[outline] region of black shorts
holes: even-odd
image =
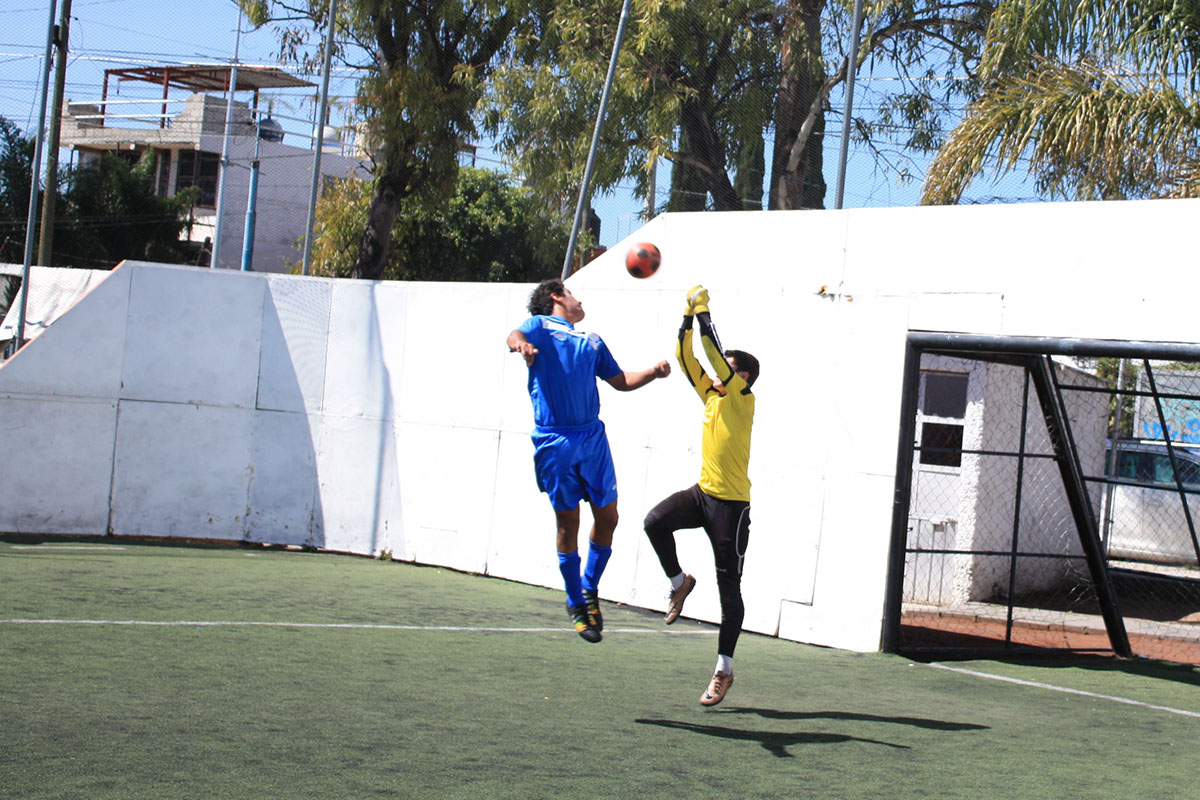
[[[647,516],[648,529],[652,519],[655,527],[661,530],[673,532],[680,529],[703,528],[709,537],[713,550],[718,576],[724,573],[728,576],[740,578],[749,537],[750,502],[718,499],[707,494],[697,484],[671,495],[658,504]]]

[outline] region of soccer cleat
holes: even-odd
[[[716,672],[713,676],[709,685],[701,697],[700,703],[705,706],[714,706],[722,701],[732,684],[734,679],[732,674],[723,672]]]
[[[586,603],[568,607],[568,612],[574,624],[577,633],[586,641],[593,643],[600,642],[602,637],[599,629],[593,624],[588,612],[588,607]]]
[[[664,622],[669,625],[675,622],[679,617],[683,607],[684,601],[696,585],[696,580],[691,574],[685,574],[683,584],[677,589],[672,590],[669,596],[669,606],[664,618]]]
[[[582,591],[586,602],[587,612],[591,619],[591,623],[597,632],[603,632],[603,618],[598,595],[595,591],[585,590]]]

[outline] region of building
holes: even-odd
[[[255,228],[251,266],[255,271],[282,272],[301,261],[311,186],[315,135],[289,133],[259,105],[262,90],[304,89],[315,85],[275,68],[239,66],[227,152],[229,160],[222,206],[223,220],[217,258],[211,263],[210,254],[217,213],[221,155],[225,147],[226,92],[232,72],[230,65],[186,65],[107,70],[100,102],[64,102],[61,142],[81,166],[103,153],[115,153],[137,162],[148,152],[154,153],[158,195],[171,196],[190,185],[200,187],[200,198],[192,210],[192,222],[186,233],[197,264],[241,269],[253,162],[260,163],[254,208]],[[350,176],[368,178],[363,155],[355,150],[352,130],[343,138],[342,129],[326,128],[321,161],[323,182]],[[162,85],[161,97],[128,99],[109,96],[115,80]],[[169,97],[172,87],[190,92],[183,98]]]

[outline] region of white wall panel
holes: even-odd
[[[400,499],[402,488],[398,483],[396,441],[392,420],[323,415],[319,418],[317,442],[317,470],[319,485],[319,501],[314,513],[319,513],[325,548],[338,551],[373,555],[386,551],[395,553],[404,551],[406,534]]]
[[[505,371],[506,337],[525,317],[515,320],[509,317],[506,303],[497,301],[496,289],[487,284],[429,283],[420,286],[420,302],[408,305],[404,333],[405,339],[404,368],[406,380],[401,389],[398,414],[407,422],[494,429],[498,426],[501,414],[496,395]],[[520,356],[512,355],[510,360],[521,362]]]
[[[546,496],[537,490],[533,465],[533,448],[528,432],[502,432],[499,440],[495,494],[491,503],[491,531],[488,544],[487,574],[538,585],[560,587],[562,582],[555,553],[556,522],[554,513]]]
[[[409,284],[342,280],[333,282],[324,407],[326,414],[375,419],[396,417],[404,370],[404,353],[409,344],[406,338],[406,325]],[[431,347],[436,338],[422,339],[420,343]]]
[[[124,398],[254,408],[257,390],[265,276],[248,273],[176,267],[135,265],[130,287],[129,316],[122,380]]]
[[[399,477],[411,558],[423,563],[437,564],[465,571],[484,573],[487,566],[492,501],[495,491],[499,432],[490,430],[405,423],[398,429]],[[433,497],[441,497],[441,502],[428,502]]]
[[[316,446],[311,425],[318,417],[300,413],[259,411],[253,415],[252,441],[245,535],[246,540],[281,544],[325,547],[324,538],[320,530],[314,528],[314,518],[322,515],[317,477]]]
[[[0,397],[0,452],[6,464],[0,484],[0,532],[104,534],[108,524],[108,501],[116,420],[116,401],[65,400],[51,397],[39,398]]]
[[[112,496],[112,531],[118,535],[143,535],[228,540],[241,540],[244,534],[249,482],[252,470],[251,452],[256,411],[242,408],[124,400],[119,404]]]
[[[131,267],[122,267],[97,281],[92,271],[80,271],[91,277],[93,286],[85,302],[78,303],[37,336],[36,343],[31,343],[0,367],[0,392],[43,394],[62,397],[111,398],[119,390],[125,335]],[[30,283],[50,278],[43,271],[51,273],[77,271],[33,268]]]
[[[322,279],[289,277],[284,278],[270,277],[268,281],[262,317],[262,345],[260,357],[257,408],[314,413],[321,410],[324,390],[331,301],[333,283]]]

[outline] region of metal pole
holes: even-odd
[[[58,185],[57,176],[61,120],[68,46],[71,0],[63,0],[56,39],[57,51],[55,65],[55,77],[53,99],[50,111],[50,124],[48,134],[46,182],[42,200],[42,216],[38,252],[38,263],[47,266],[51,264]]]
[[[337,0],[329,0],[328,25],[324,56],[323,72],[317,123],[317,127],[308,212],[305,230],[305,240],[302,264],[302,275],[308,275],[310,271],[313,231],[315,220],[315,209],[321,172],[321,157],[324,144],[324,132],[328,101],[328,89],[334,38],[337,7]]]
[[[624,0],[609,65],[585,170],[567,250],[564,260],[562,271],[562,280],[570,276],[574,252],[585,207],[588,201],[588,193],[596,154],[618,58],[631,5],[631,0]]]
[[[228,154],[233,118],[234,96],[236,92],[242,18],[242,12],[239,5],[237,30],[235,38],[235,47],[229,81],[227,96],[227,104],[216,206],[216,211],[210,268],[217,268],[219,264],[219,256],[223,227],[224,196],[226,188],[229,163]]]
[[[1047,432],[1062,479],[1064,488],[1096,596],[1113,651],[1118,657],[1129,658],[1132,654],[1129,638],[1104,556],[1077,453],[1072,446],[1068,417],[1052,371],[1050,355],[1029,355],[1027,363],[1040,403]]]
[[[851,45],[847,61],[846,87],[840,152],[838,166],[835,206],[836,209],[843,209],[844,186],[849,143],[854,91],[862,16],[862,0],[855,0],[851,37]]]
[[[256,201],[260,164],[261,121],[260,120],[256,130],[255,151],[251,167],[251,173],[244,228],[244,235],[241,267],[241,271],[252,271],[252,266],[256,220]]]
[[[29,205],[27,217],[27,224],[17,329],[11,348],[10,355],[14,355],[24,343],[24,333],[30,284],[29,280],[34,247],[34,232],[37,209],[37,197],[40,179],[43,136],[47,107],[47,97],[51,54],[54,38],[54,20],[57,0],[51,0],[42,75],[41,97],[39,118],[35,141],[35,149],[32,167]]]
[[[902,376],[902,387],[892,521],[885,585],[884,614],[880,648],[883,652],[896,653],[901,643],[904,575],[909,527],[909,518],[914,467],[913,458],[916,436],[921,358],[921,350],[910,341],[906,345]]]

